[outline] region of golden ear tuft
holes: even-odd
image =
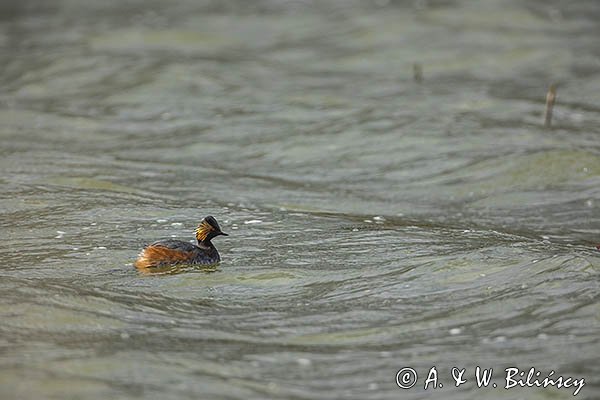
[[[208,222],[204,221],[201,223],[196,230],[196,239],[199,241],[204,241],[210,233],[210,232],[214,230],[214,229]]]

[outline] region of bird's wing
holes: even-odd
[[[182,241],[180,240],[168,239],[166,240],[162,240],[152,243],[149,247],[163,247],[169,249],[181,251],[188,252],[196,250],[197,246],[191,243]]]

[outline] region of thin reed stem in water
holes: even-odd
[[[556,97],[556,86],[553,84],[551,84],[547,93],[546,97],[546,101],[544,121],[544,126],[547,128],[551,126],[552,121],[553,109],[555,103]]]
[[[413,76],[414,80],[418,83],[421,83],[423,80],[423,69],[421,64],[419,63],[414,63],[413,66]]]

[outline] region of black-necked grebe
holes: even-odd
[[[171,239],[157,241],[146,247],[140,254],[134,265],[136,268],[141,269],[179,265],[183,264],[190,265],[209,265],[218,263],[220,259],[219,253],[210,240],[219,235],[229,236],[225,233],[223,233],[215,218],[211,216],[207,216],[201,222],[196,230],[197,245],[187,242]]]

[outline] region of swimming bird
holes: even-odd
[[[154,267],[160,267],[180,265],[209,265],[218,263],[220,260],[220,256],[217,250],[211,241],[215,237],[220,235],[227,236],[229,235],[223,232],[216,220],[213,216],[207,216],[201,221],[196,230],[197,245],[192,243],[179,240],[169,239],[157,241],[151,244],[142,250],[134,264],[135,267],[141,270]]]

